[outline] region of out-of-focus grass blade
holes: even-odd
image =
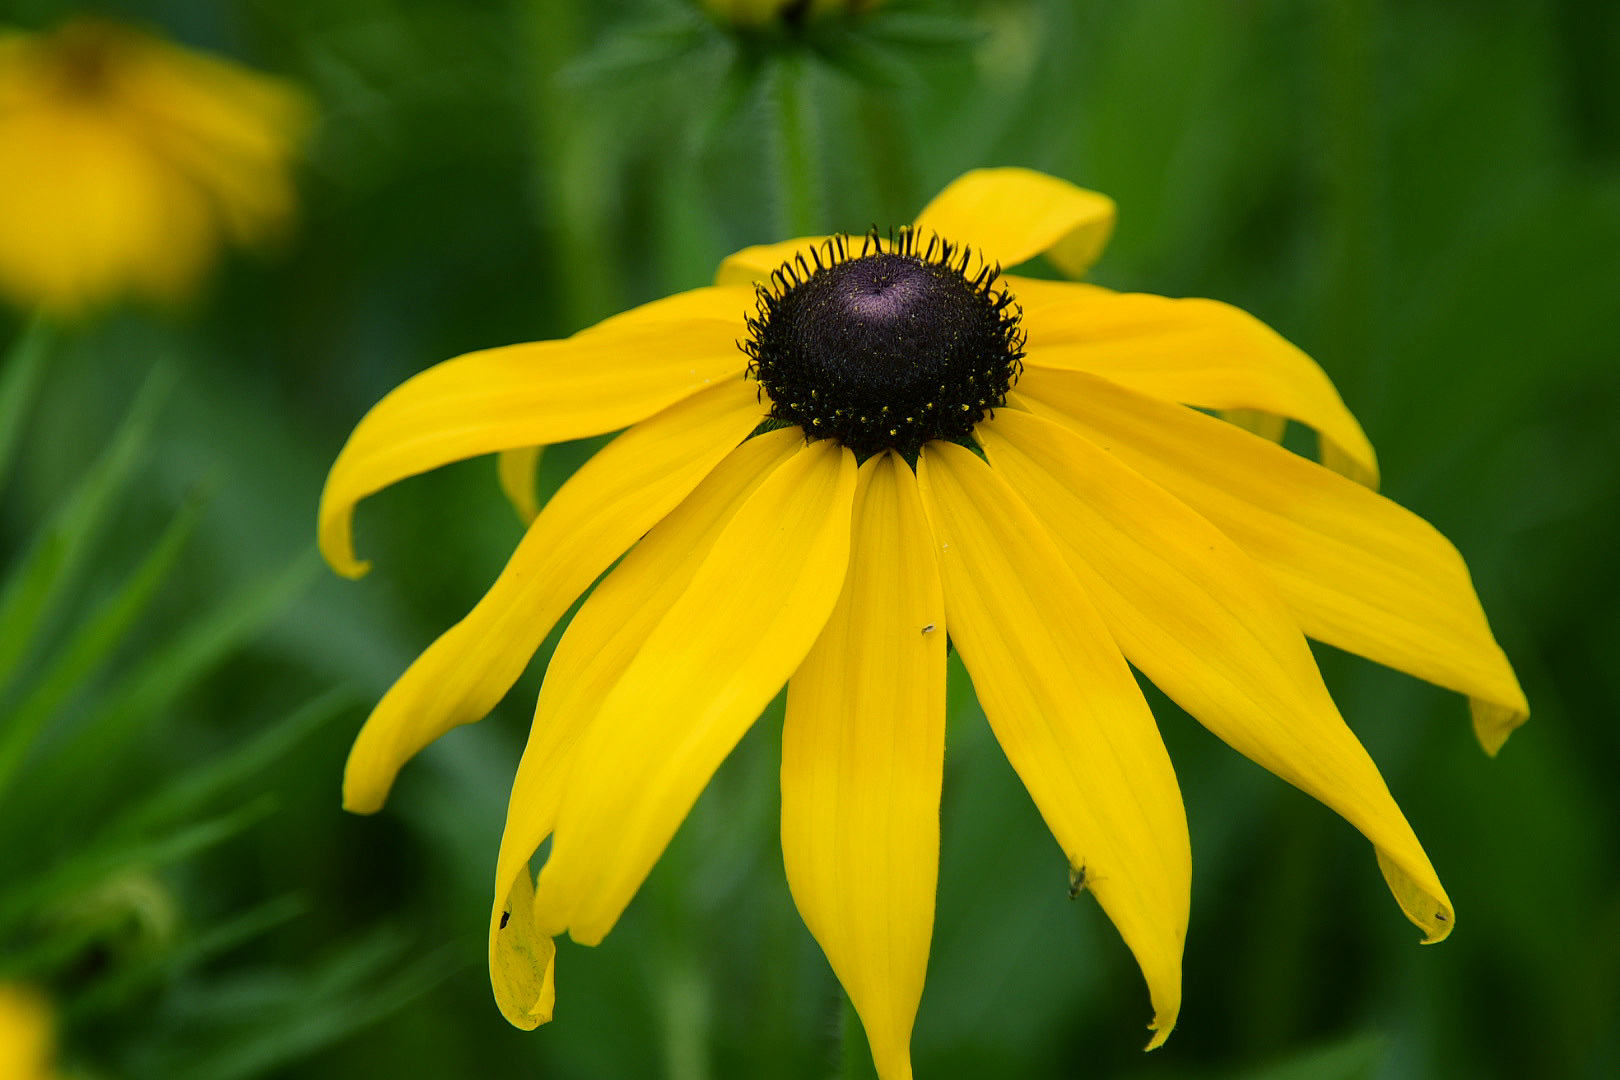
[[[175,970],[192,968],[257,938],[303,914],[308,910],[308,904],[298,896],[288,895],[275,898],[247,911],[236,918],[207,930],[169,956],[169,966]]]
[[[225,923],[209,929],[173,951],[158,954],[146,963],[128,966],[73,999],[64,1010],[64,1019],[71,1023],[119,1007],[134,993],[154,983],[169,981],[217,956],[264,935],[305,912],[307,906],[295,896],[281,896],[264,903]]]
[[[80,627],[39,681],[11,713],[0,733],[0,800],[42,726],[67,699],[86,682],[124,636],[135,619],[145,610],[158,588],[169,575],[197,524],[204,499],[195,495],[186,502],[141,565],[103,606]]]
[[[270,1073],[314,1052],[391,1013],[431,987],[454,969],[448,953],[430,955],[379,983],[382,973],[407,952],[407,943],[389,931],[381,931],[335,957],[324,968],[296,980],[267,985],[244,984],[236,997],[215,988],[208,1003],[215,1024],[228,1019],[250,1018],[212,1053],[193,1053],[163,1073],[175,1080],[247,1080]]]
[[[143,839],[90,844],[86,849],[73,853],[66,861],[30,881],[0,895],[0,933],[4,933],[29,916],[124,869],[135,866],[151,868],[182,860],[229,839],[268,814],[274,802],[267,796],[222,815],[151,840]]]
[[[214,797],[259,773],[313,731],[359,701],[358,695],[352,690],[340,688],[323,694],[236,751],[193,771],[177,783],[159,789],[157,793],[112,823],[113,835],[129,835],[158,828],[194,812]]]
[[[148,379],[108,447],[53,516],[0,593],[0,701],[4,696],[10,680],[91,550],[117,495],[121,493],[145,446],[153,420],[172,382],[172,376],[161,368]]]
[[[91,718],[37,774],[36,790],[70,790],[98,775],[119,756],[144,723],[167,708],[210,669],[240,648],[307,586],[318,570],[314,558],[299,558],[292,566],[268,580],[257,581],[225,597],[215,609],[192,622],[167,641],[153,648],[146,660],[104,695]]]
[[[49,349],[51,334],[43,320],[35,320],[22,331],[0,364],[0,492],[4,489],[9,473],[9,467],[24,428],[24,419],[32,403]]]

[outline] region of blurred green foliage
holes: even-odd
[[[954,669],[938,927],[914,1048],[920,1077],[1604,1077],[1620,1074],[1620,724],[1620,587],[1612,540],[1620,523],[1620,9],[1605,1],[999,0],[889,4],[856,39],[800,55],[780,43],[735,43],[678,0],[120,0],[95,7],[306,83],[324,114],[306,169],[302,231],[278,254],[237,260],[188,320],[129,313],[54,341],[0,512],[0,540],[11,568],[78,480],[118,449],[120,425],[157,362],[174,377],[137,483],[83,568],[107,611],[200,480],[213,486],[205,513],[182,510],[187,554],[151,605],[152,638],[249,611],[253,587],[309,551],[322,472],[363,410],[409,374],[460,351],[568,333],[626,305],[703,283],[726,251],[780,237],[786,222],[775,97],[790,78],[818,172],[803,212],[827,229],[905,222],[942,183],[974,165],[1027,164],[1112,194],[1122,206],[1118,235],[1093,277],[1108,286],[1230,300],[1266,319],[1322,362],[1380,449],[1387,491],[1459,544],[1534,711],[1495,762],[1478,752],[1458,698],[1323,648],[1328,683],[1414,823],[1458,908],[1459,929],[1445,945],[1419,949],[1353,829],[1222,746],[1155,695],[1190,815],[1196,871],[1182,1022],[1164,1050],[1142,1056],[1147,997],[1128,955],[1089,897],[1069,902],[1064,865]],[[205,964],[224,989],[205,994],[171,971],[99,1013],[66,998],[69,1060],[105,1076],[825,1077],[837,1071],[839,992],[785,891],[776,841],[774,712],[728,762],[619,928],[596,950],[561,946],[557,1021],[531,1035],[507,1028],[489,998],[482,953],[496,838],[537,680],[532,672],[491,720],[449,735],[407,770],[386,813],[361,821],[337,810],[337,782],[354,719],[318,725],[231,783],[274,795],[261,820],[205,857],[151,872],[163,895],[235,939]],[[378,495],[360,514],[359,541],[378,568],[359,585],[322,579],[173,700],[139,714],[141,754],[105,752],[98,773],[38,782],[30,822],[78,815],[99,786],[149,798],[268,729],[326,687],[352,683],[367,702],[482,593],[518,534],[488,462],[469,462]],[[235,1010],[275,1022],[194,1042],[199,1016]],[[8,17],[40,25],[79,7],[57,0],[10,0]],[[552,491],[590,449],[548,453],[540,485]],[[450,968],[406,968],[400,952]]]

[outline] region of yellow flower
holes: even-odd
[[[716,19],[744,27],[758,27],[779,19],[797,19],[849,13],[857,14],[877,7],[883,0],[701,0],[703,7]]]
[[[262,241],[287,222],[294,207],[290,160],[307,115],[304,100],[281,82],[110,23],[79,19],[46,36],[0,30],[0,289],[20,304],[71,316],[91,305],[128,294],[165,303],[181,301],[195,289],[225,240],[246,244]]]
[[[8,1080],[53,1080],[58,1074],[52,1066],[55,1049],[55,1038],[53,1020],[49,1007],[41,997],[29,988],[12,983],[0,982],[0,1076]]]
[[[552,1015],[554,934],[594,945],[611,929],[715,769],[785,682],[788,686],[782,769],[782,847],[792,894],[862,1018],[883,1078],[909,1077],[909,1037],[924,978],[936,881],[947,636],[961,654],[995,734],[1071,864],[1135,953],[1151,992],[1157,1046],[1177,1020],[1191,868],[1186,823],[1172,766],[1127,660],[1232,747],[1330,806],[1368,837],[1397,903],[1431,942],[1450,932],[1452,905],[1376,768],[1329,698],[1305,640],[1311,636],[1471,696],[1479,739],[1493,753],[1528,712],[1522,692],[1488,628],[1461,557],[1432,527],[1370,489],[1205,411],[1245,410],[1314,427],[1329,458],[1368,482],[1377,472],[1370,444],[1319,367],[1262,323],[1234,307],[996,273],[1041,254],[1071,276],[1088,268],[1112,230],[1111,201],[1027,169],[990,169],[963,175],[893,237],[809,239],[747,249],[723,261],[716,285],[653,302],[562,340],[498,348],[448,361],[405,382],[364,417],[332,468],[320,511],[321,547],[336,570],[358,576],[349,523],[357,500],[402,478],[469,456],[629,429],[583,466],[543,508],[485,598],[415,662],[379,704],[353,746],[344,785],[348,808],[376,811],[404,761],[454,725],[480,720],[508,690],[559,616],[627,550],[574,617],[551,660],[513,790],[498,865],[489,954],[497,999],[512,1023],[531,1028]],[[527,863],[548,835],[553,846],[535,884]]]

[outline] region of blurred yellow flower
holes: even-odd
[[[27,987],[12,983],[0,983],[0,1080],[54,1080],[58,1075],[53,1066],[55,1047],[54,1023],[48,1004],[38,993]]]
[[[753,27],[762,26],[775,20],[794,20],[840,14],[857,14],[877,7],[883,0],[701,0],[703,7],[715,18],[738,26]]]
[[[1378,470],[1370,443],[1319,366],[1261,322],[1236,308],[1000,273],[1040,255],[1071,277],[1085,272],[1112,232],[1110,199],[1026,169],[987,169],[961,176],[896,234],[802,239],[745,249],[722,262],[716,284],[642,306],[566,339],[492,349],[444,362],[396,388],[360,422],[332,468],[320,507],[320,546],[338,572],[358,576],[350,523],[357,501],[403,478],[467,457],[628,429],[576,472],[538,513],[501,575],[471,613],[424,652],[378,704],[350,752],[344,803],[360,813],[380,808],[402,763],[453,726],[482,719],[510,688],[559,617],[604,572],[555,648],[512,792],[498,863],[489,945],[495,996],[511,1022],[528,1029],[551,1018],[555,934],[595,945],[614,925],[719,764],[786,682],[781,837],[791,893],[862,1018],[883,1080],[905,1080],[933,922],[945,725],[946,637],[959,651],[995,735],[1069,860],[1072,886],[1094,896],[1134,953],[1150,988],[1156,1046],[1177,1022],[1192,861],[1179,784],[1131,665],[1232,747],[1332,808],[1366,836],[1398,905],[1431,942],[1451,932],[1452,907],[1421,845],[1323,684],[1306,637],[1369,657],[1472,697],[1478,738],[1493,754],[1529,708],[1482,612],[1460,554],[1426,522],[1372,491]],[[1317,431],[1329,469],[1210,412],[1293,419]],[[548,836],[552,846],[536,882],[528,863]]]
[[[0,29],[0,290],[21,305],[68,316],[125,294],[171,304],[193,293],[225,241],[250,244],[266,239],[287,223],[295,207],[291,160],[309,115],[306,101],[283,82],[109,22],[83,19],[41,36]]]

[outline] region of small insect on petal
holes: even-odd
[[[921,633],[925,635],[929,634],[935,631],[936,627],[936,623],[929,623],[922,628]]]

